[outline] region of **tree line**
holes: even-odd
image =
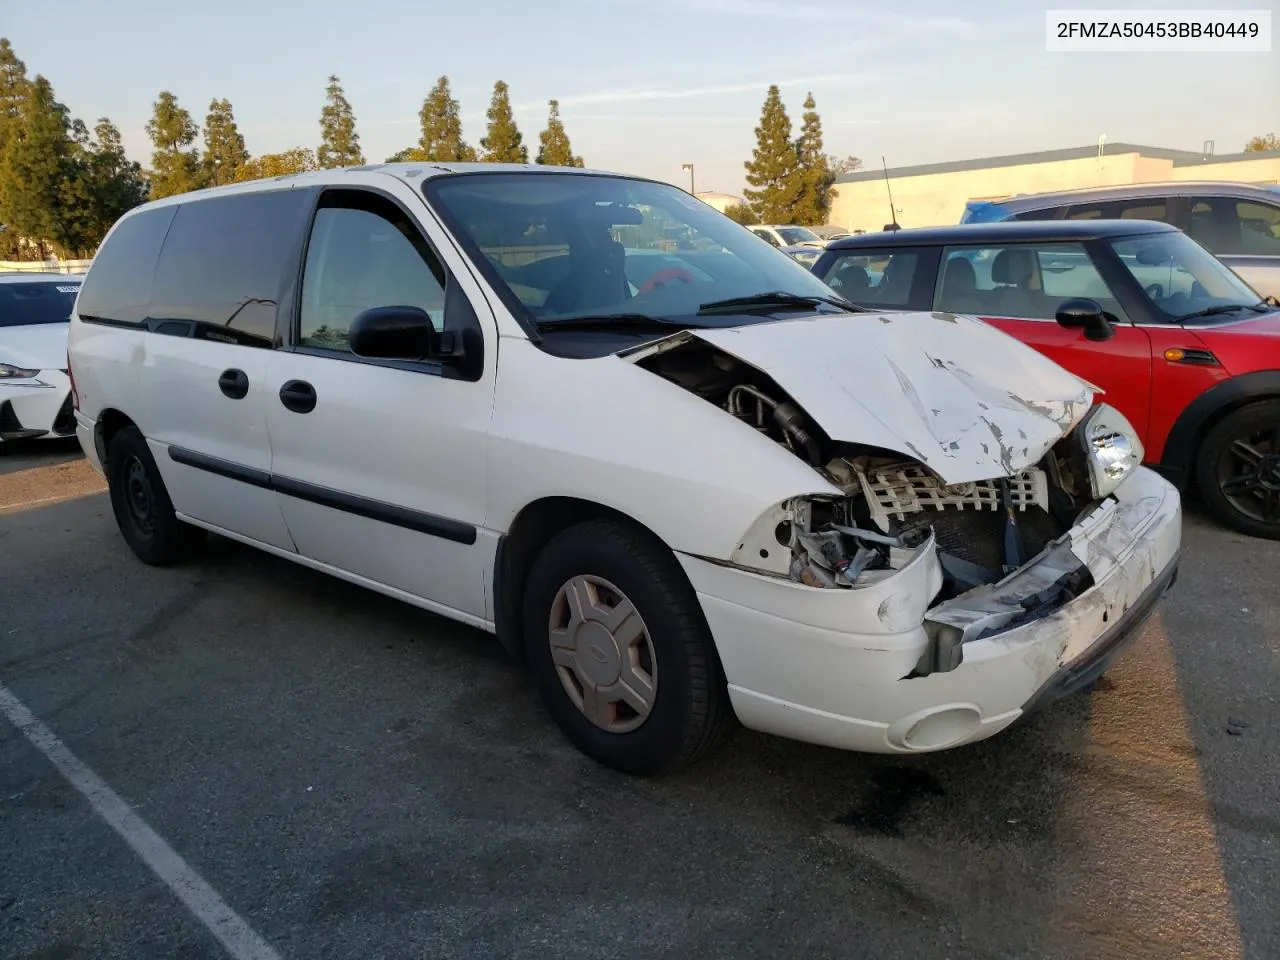
[[[154,147],[148,170],[126,157],[119,129],[107,118],[100,118],[91,130],[56,99],[51,82],[40,74],[31,79],[8,39],[0,38],[0,260],[42,260],[51,255],[67,258],[90,257],[114,222],[131,208],[147,201],[211,186],[319,169],[358,165],[365,162],[353,110],[338,77],[329,75],[320,117],[320,141],[317,147],[298,146],[281,152],[251,156],[228,99],[212,99],[201,127],[172,91],[160,91],[145,129]],[[387,161],[529,162],[530,149],[516,123],[507,83],[496,81],[487,114],[488,127],[477,148],[464,140],[459,104],[451,94],[448,77],[442,75],[427,95],[419,113],[420,139]],[[546,127],[538,135],[535,164],[583,167],[583,158],[574,154],[556,100],[550,100]]]
[[[796,224],[813,226],[825,224],[836,192],[834,185],[837,177],[858,168],[862,161],[852,156],[840,158],[824,153],[822,123],[811,91],[803,102],[800,135],[793,140],[793,127],[777,86],[772,84],[768,89],[759,124],[755,127],[756,143],[751,159],[745,162],[747,187],[744,191],[746,204],[730,206],[725,213],[740,223]]]

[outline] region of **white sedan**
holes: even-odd
[[[67,335],[70,316],[82,278],[52,273],[0,273],[0,443],[19,439],[64,437],[75,434],[75,419],[71,408],[70,381],[67,372]]]

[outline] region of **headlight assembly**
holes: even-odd
[[[9,379],[31,379],[36,377],[39,373],[39,369],[29,369],[21,368],[11,364],[0,363],[0,380]]]
[[[1134,428],[1118,410],[1106,404],[1099,404],[1094,406],[1081,422],[1077,431],[1084,452],[1094,498],[1099,499],[1110,495],[1144,460],[1145,450]]]

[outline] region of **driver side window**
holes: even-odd
[[[445,271],[414,224],[394,203],[372,194],[340,194],[326,197],[314,218],[304,267],[299,318],[299,343],[304,346],[349,352],[348,333],[355,318],[366,309],[387,306],[416,306],[425,311],[438,331],[444,327]]]
[[[752,232],[757,236],[764,240],[774,247],[779,247],[780,245],[779,241],[775,238],[771,232],[763,230],[757,230],[753,229]]]

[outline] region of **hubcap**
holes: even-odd
[[[560,680],[571,701],[594,725],[612,733],[625,733],[637,729],[649,716],[655,700],[657,675],[655,651],[643,620],[629,599],[617,587],[602,578],[584,575],[569,579],[555,595],[549,619],[549,639],[552,656]]]
[[[1236,510],[1248,517],[1266,523],[1280,523],[1280,424],[1235,440],[1228,448],[1219,464],[1219,486],[1222,493]]]
[[[132,519],[142,533],[149,534],[153,531],[154,503],[150,481],[144,464],[136,456],[130,458],[125,464],[125,501]]]

